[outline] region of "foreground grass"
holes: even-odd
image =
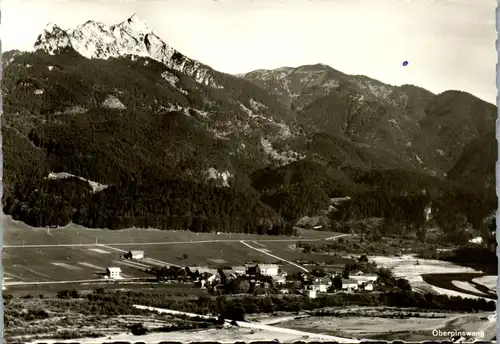
[[[316,311],[328,307],[376,307],[380,306],[402,308],[412,307],[420,310],[463,313],[495,310],[495,302],[427,294],[423,295],[409,291],[381,293],[343,293],[323,295],[316,299],[312,299],[298,295],[282,296],[215,296],[207,293],[199,295],[189,294],[190,289],[158,289],[137,291],[131,290],[107,290],[100,288],[92,291],[82,292],[59,293],[58,297],[42,295],[27,295],[20,297],[4,293],[4,307],[5,341],[10,342],[24,341],[35,338],[70,339],[85,337],[96,337],[131,332],[131,325],[142,324],[150,331],[166,332],[179,330],[208,328],[216,325],[201,319],[182,319],[155,314],[132,307],[138,304],[200,314],[221,314],[225,319],[244,320],[248,314],[266,313],[270,315],[276,312],[307,312],[313,315],[326,316],[331,314]]]
[[[64,299],[53,297],[19,298],[6,295],[4,303],[4,322],[5,326],[4,337],[5,342],[21,342],[32,339],[72,339],[86,337],[99,337],[132,332],[131,327],[135,324],[141,324],[146,326],[150,332],[168,332],[181,330],[213,328],[214,324],[198,320],[174,318],[169,316],[153,314],[134,308],[126,299],[128,293],[116,293],[100,291],[99,296],[94,292],[81,295],[77,298]],[[182,298],[172,293],[171,297]]]

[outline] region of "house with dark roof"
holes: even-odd
[[[358,289],[358,281],[357,281],[353,279],[342,279],[342,290],[345,290],[349,292],[353,291]]]
[[[132,251],[128,251],[124,256],[125,258],[132,259],[140,259],[144,258],[144,251],[142,250],[130,250]]]

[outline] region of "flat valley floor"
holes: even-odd
[[[5,217],[3,221],[4,238],[3,255],[5,294],[10,294],[13,299],[6,307],[16,309],[52,309],[55,315],[58,311],[53,301],[59,291],[75,289],[82,293],[90,293],[98,287],[106,290],[155,291],[185,297],[199,297],[207,292],[190,284],[161,284],[144,281],[145,277],[153,277],[145,270],[164,265],[185,266],[202,265],[206,266],[239,265],[252,261],[263,263],[280,263],[287,273],[310,270],[314,267],[296,263],[302,261],[326,262],[341,267],[352,258],[349,254],[332,256],[318,253],[305,253],[297,251],[294,245],[297,241],[324,243],[347,235],[338,233],[307,230],[300,230],[299,237],[281,237],[223,233],[195,233],[187,231],[163,231],[147,229],[129,229],[117,231],[90,229],[75,225],[54,229],[33,228]],[[247,320],[273,328],[250,328],[225,325],[223,329],[192,330],[168,332],[168,339],[177,341],[196,340],[224,342],[266,340],[331,340],[331,336],[350,338],[425,340],[437,339],[431,335],[434,328],[459,328],[465,331],[485,331],[486,336],[494,336],[496,329],[496,314],[487,313],[465,314],[439,313],[421,313],[416,310],[392,309],[384,307],[352,307],[342,307],[338,312],[348,312],[350,316],[314,316],[304,313],[295,314],[249,315]],[[445,262],[420,259],[417,267],[412,256],[394,257],[373,256],[368,258],[379,266],[392,268],[396,276],[407,278],[414,289],[442,294],[495,300],[496,276],[488,276],[471,269]],[[63,317],[57,316],[42,320],[24,321],[6,327],[12,338],[24,338],[21,330],[29,325],[32,332],[30,339],[41,338],[46,343],[54,331],[77,331],[82,328],[95,329],[94,333],[103,333],[102,340],[136,340],[149,341],[165,339],[165,334],[153,333],[135,337],[126,328],[126,324],[142,322],[154,327],[166,326],[172,321],[161,315],[124,315],[106,318],[100,325],[77,314],[70,315],[66,312]],[[108,266],[120,266],[125,280],[107,284],[102,278],[102,274]],[[146,257],[137,262],[121,259],[123,253],[134,249],[144,250]],[[72,300],[58,300],[60,306]],[[79,339],[94,342],[100,338]],[[437,275],[447,278],[432,278]]]

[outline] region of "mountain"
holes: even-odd
[[[74,29],[65,31],[56,25],[49,23],[45,29],[39,36],[34,46],[35,50],[39,50],[54,54],[63,49],[71,48],[83,56],[90,59],[105,59],[129,55],[148,57],[161,62],[171,69],[188,74],[194,78],[197,82],[214,87],[222,87],[213,80],[211,68],[203,65],[197,61],[189,59],[162,41],[135,13],[133,16],[121,23],[111,26],[107,26],[102,23],[90,20]]]
[[[493,167],[496,163],[498,154],[498,142],[495,137],[493,132],[488,135],[483,135],[474,139],[464,147],[462,154],[448,173],[448,178],[461,185],[467,185],[477,190],[484,190],[487,192],[494,193],[496,180]]]
[[[463,148],[473,140],[493,129],[496,119],[496,107],[464,92],[448,91],[437,95],[413,85],[391,86],[364,76],[344,74],[323,64],[317,64],[292,68],[288,67],[271,70],[259,70],[246,74],[243,78],[266,89],[277,97],[283,105],[295,111],[298,119],[309,132],[328,132],[375,150],[378,156],[391,165],[403,168],[417,169],[433,175],[444,177],[461,155]]]
[[[332,197],[350,196],[354,201],[351,219],[379,216],[391,217],[387,211],[405,203],[393,221],[418,218],[430,201],[435,202],[442,220],[461,212],[476,224],[478,215],[492,207],[488,193],[491,183],[479,190],[470,190],[468,181],[493,174],[494,167],[478,168],[478,161],[467,159],[481,144],[473,144],[478,137],[488,136],[494,126],[496,108],[468,94],[452,91],[437,95],[415,86],[394,87],[363,76],[349,76],[324,65],[251,72],[240,77],[222,73],[185,56],[162,40],[135,15],[121,23],[109,26],[91,20],[68,31],[50,23],[36,40],[33,52],[12,51],[3,54],[3,106],[2,125],[4,164],[4,212],[35,226],[64,225],[71,221],[91,227],[121,228],[129,226],[188,229],[199,231],[221,230],[275,234],[289,233],[298,217],[322,212]],[[478,198],[474,206],[464,205],[462,199]],[[422,200],[422,190],[428,190],[431,199]],[[384,204],[385,210],[373,208],[374,204]]]

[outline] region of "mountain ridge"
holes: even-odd
[[[469,156],[477,157],[477,138],[488,134],[494,126],[494,106],[453,91],[437,95],[417,86],[391,86],[365,76],[350,76],[324,64],[318,64],[251,72],[239,77],[219,72],[181,54],[157,36],[136,15],[124,21],[111,27],[91,20],[71,30],[63,30],[52,24],[39,36],[31,53],[4,53],[4,115],[2,121],[5,161],[5,181],[4,212],[31,224],[44,225],[55,221],[62,224],[69,219],[90,226],[120,228],[132,222],[144,226],[144,216],[154,218],[153,226],[167,227],[179,217],[194,217],[211,229],[224,218],[224,228],[230,230],[230,215],[209,204],[211,199],[222,196],[226,205],[240,198],[248,209],[234,209],[234,216],[245,218],[237,230],[285,231],[284,222],[291,224],[302,215],[313,215],[322,210],[329,198],[339,195],[357,195],[354,217],[388,215],[387,211],[369,212],[364,200],[374,196],[370,178],[361,178],[370,171],[379,171],[376,175],[383,185],[389,185],[384,201],[395,207],[402,197],[420,197],[422,179],[436,184],[435,201],[444,219],[458,209],[479,224],[469,209],[452,195],[474,195],[481,200],[484,189],[491,189],[491,182],[476,190],[466,190],[476,174],[490,179],[495,167],[477,168],[476,157],[472,165],[462,162]],[[262,187],[266,180],[286,180],[292,174],[299,181],[280,187]],[[94,194],[78,178],[109,186]],[[424,210],[416,206],[399,210],[413,219]],[[183,192],[193,198],[176,204],[161,194],[179,197]],[[47,180],[51,173],[74,175],[73,179]],[[60,219],[47,206],[65,208]],[[251,209],[257,209],[259,226],[252,219]],[[391,176],[399,176],[391,185],[383,181]],[[130,200],[139,195],[144,200],[137,203]],[[60,190],[67,190],[69,198],[64,199]],[[85,197],[76,195],[71,189],[80,190]],[[173,189],[177,179],[183,189]],[[482,200],[476,203],[484,208],[487,201]],[[162,183],[160,190],[153,187],[154,183]],[[452,170],[452,179],[447,180],[447,173]],[[441,196],[453,199],[444,203]]]
[[[340,129],[342,135],[352,136],[348,132],[359,133],[366,132],[365,136],[360,138],[362,144],[375,145],[378,138],[385,137],[392,137],[391,150],[397,147],[398,155],[408,156],[407,166],[417,168],[419,164],[428,171],[445,177],[448,171],[461,153],[461,149],[473,139],[489,128],[493,128],[496,117],[496,106],[481,100],[468,92],[451,90],[435,94],[421,87],[412,85],[392,86],[365,76],[345,74],[323,64],[317,64],[292,68],[268,70],[258,70],[246,74],[243,78],[266,89],[277,97],[285,106],[294,110],[308,125],[313,124],[311,131],[331,130],[335,128]],[[456,137],[456,143],[443,142],[443,134],[446,130],[455,132],[468,131]],[[382,115],[383,121],[378,120],[371,125],[375,131],[381,131],[375,136],[367,130],[370,126],[363,122],[370,118],[375,118]],[[462,128],[450,128],[461,124]],[[453,118],[462,120],[453,123]],[[453,104],[460,101],[460,106]],[[424,135],[422,129],[426,131]]]
[[[108,26],[100,22],[90,20],[78,26],[74,29],[65,30],[50,22],[38,37],[34,45],[35,51],[41,50],[51,54],[65,48],[72,48],[84,57],[104,59],[128,55],[146,56],[161,62],[170,68],[191,75],[200,83],[214,87],[222,87],[215,83],[211,74],[211,69],[197,61],[188,58],[167,44],[134,13],[131,17],[120,23]]]

